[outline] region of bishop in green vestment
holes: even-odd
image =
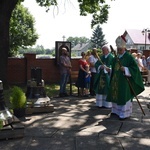
[[[101,107],[105,107],[110,108],[112,107],[112,103],[106,101],[106,97],[108,92],[109,85],[111,72],[111,68],[113,57],[113,56],[110,52],[109,47],[106,45],[102,47],[102,50],[103,54],[97,62],[95,63],[96,73],[94,81],[94,90],[96,94],[96,106]]]
[[[142,77],[136,62],[132,55],[126,51],[126,44],[125,39],[121,36],[119,36],[116,40],[116,41],[118,56],[114,58],[113,62],[112,67],[111,81],[109,90],[106,101],[111,102],[112,102],[112,113],[118,115],[120,119],[124,119],[131,116],[132,112],[132,99],[137,95],[144,91],[144,87]],[[130,84],[132,87],[132,89],[134,90],[134,94],[133,91],[131,89]],[[127,80],[128,77],[129,82]]]

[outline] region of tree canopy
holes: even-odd
[[[91,25],[92,29],[95,25],[99,24],[102,24],[107,22],[108,18],[109,11],[108,11],[110,7],[106,2],[106,0],[77,0],[79,4],[80,14],[82,16],[87,16],[88,14],[92,14],[92,18]],[[57,0],[36,0],[37,3],[41,6],[42,6],[46,7],[47,11],[48,11],[51,5],[57,6],[58,2]],[[71,3],[71,0],[67,1],[69,2],[70,1]],[[66,0],[65,2],[67,2]]]
[[[36,40],[38,39],[38,35],[34,27],[35,21],[34,17],[29,13],[28,9],[23,6],[24,5],[18,4],[14,10],[13,9],[12,15],[10,21],[10,25],[9,32],[10,42],[9,40],[10,45],[9,56],[12,56],[16,54],[18,50],[19,46],[20,47],[26,48],[27,46],[31,46],[35,44]]]
[[[66,41],[71,42],[72,45],[70,46],[73,47],[80,43],[85,43],[89,42],[89,39],[85,37],[68,37]]]
[[[92,38],[91,36],[91,41],[93,44],[92,43],[93,47],[100,48],[106,44],[109,43],[103,38],[105,38],[105,34],[104,36],[102,29],[99,25],[93,30]]]
[[[0,72],[0,81],[1,79],[5,86],[6,83],[7,85],[7,71],[8,57],[10,46],[9,48],[10,43],[9,38],[9,25],[11,17],[11,15],[17,4],[24,1],[25,0],[0,0],[0,65],[1,63]],[[109,6],[106,2],[106,0],[78,0],[79,5],[80,13],[81,16],[85,16],[89,14],[91,14],[93,17],[91,23],[91,27],[93,27],[97,24],[99,24],[106,23],[108,19],[109,7]],[[47,12],[51,6],[56,6],[57,8],[58,0],[36,0],[37,3],[41,6],[47,7],[46,8]],[[63,0],[66,2],[70,1],[72,0],[65,1],[67,0]]]

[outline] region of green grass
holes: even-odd
[[[52,84],[50,85],[45,85],[45,89],[47,96],[52,97],[57,96],[59,93],[59,85],[57,84]]]
[[[45,88],[46,95],[49,97],[53,97],[58,96],[59,92],[59,85],[57,84],[46,84],[44,88]],[[10,86],[9,88],[3,91],[4,99],[7,106],[10,106],[10,102],[9,101],[11,93],[11,88],[14,86]],[[26,94],[27,86],[26,85],[16,85],[19,86]],[[72,93],[77,93],[77,89],[73,84],[72,87]],[[70,84],[67,84],[67,91],[69,95],[70,89]]]
[[[45,89],[47,96],[52,97],[54,97],[58,95],[59,94],[59,90],[60,86],[57,84],[52,84],[50,85],[45,85]],[[77,93],[77,89],[73,84],[72,86],[72,91],[73,93]],[[70,91],[70,84],[67,84],[67,92],[69,95]]]

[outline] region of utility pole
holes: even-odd
[[[150,33],[150,30],[147,28],[142,30],[142,34],[145,35],[145,49],[146,51],[147,38],[148,33]]]

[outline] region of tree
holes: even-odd
[[[35,20],[31,14],[29,13],[28,9],[23,6],[24,5],[18,4],[14,10],[13,9],[12,15],[10,21],[9,35],[10,39],[9,41],[10,43],[9,56],[11,56],[16,55],[19,47],[26,48],[27,46],[31,46],[35,44],[36,40],[38,39],[38,35],[34,27]]]
[[[20,47],[18,51],[18,52],[20,55],[26,53],[24,52],[28,53],[28,52],[32,53],[41,54],[45,54],[46,52],[46,51],[42,45],[37,45],[35,48],[31,47],[26,48],[22,48]],[[49,50],[48,48],[47,51]]]
[[[65,41],[71,42],[71,47],[73,47],[78,44],[81,43],[86,43],[90,40],[88,38],[84,37],[70,37]]]
[[[102,31],[102,29],[99,25],[95,28],[97,29],[94,29],[91,39],[92,44],[93,42],[92,47],[100,48],[104,45],[107,44],[106,40],[104,38],[105,36]]]
[[[25,0],[0,0],[0,65],[1,63],[0,72],[0,79],[3,82],[4,86],[7,84],[7,64],[8,60],[9,44],[9,24],[12,12],[15,8],[17,4],[24,1]],[[78,0],[80,11],[80,15],[85,16],[92,13],[93,17],[91,24],[92,27],[97,24],[99,23],[101,24],[107,22],[108,18],[108,11],[109,7],[105,2],[105,0]],[[36,1],[40,6],[44,6],[48,10],[50,6],[57,6],[57,0],[36,0]]]

